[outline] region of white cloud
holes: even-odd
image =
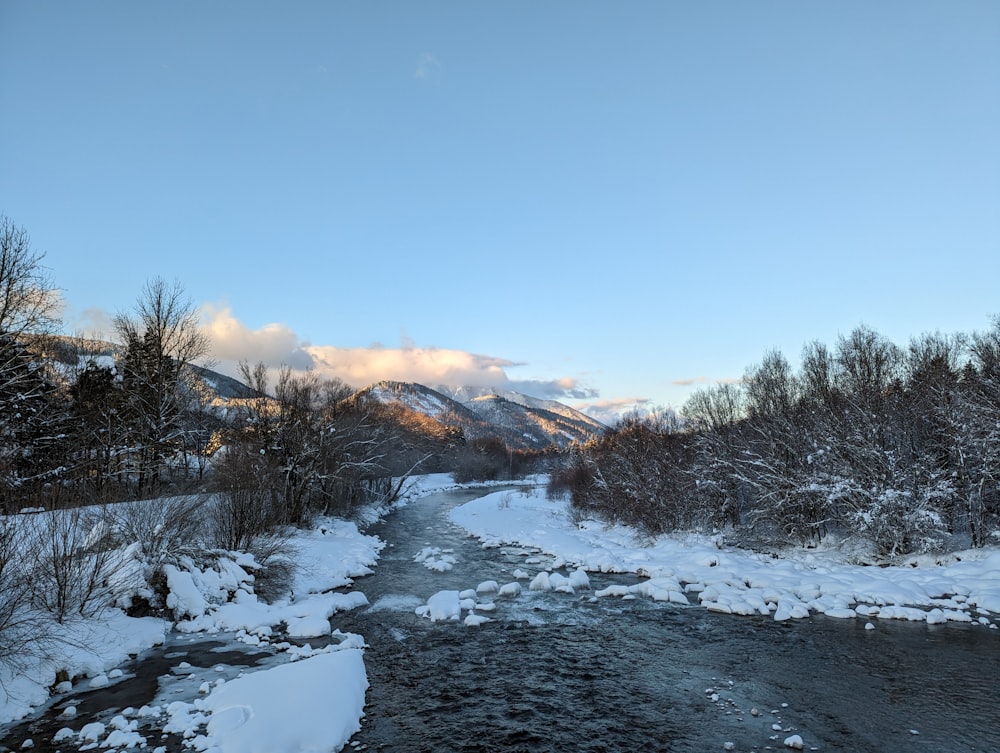
[[[705,384],[709,382],[708,378],[704,376],[681,379],[673,381],[672,384],[676,386],[691,386],[699,384]]]
[[[352,384],[360,386],[382,380],[413,381],[425,384],[444,384],[485,386],[508,382],[504,368],[514,365],[510,361],[456,350],[436,348],[420,348],[408,343],[400,348],[340,348],[333,346],[305,346],[318,371],[335,375]]]
[[[634,412],[641,412],[651,410],[652,402],[649,398],[639,397],[623,398],[600,400],[576,404],[573,407],[608,426],[613,426],[623,415]]]
[[[421,54],[418,60],[416,69],[413,75],[414,78],[422,80],[430,79],[440,71],[442,66],[439,60],[429,53],[426,52]]]
[[[73,313],[65,324],[65,330],[72,335],[101,340],[113,340],[113,315],[104,309],[96,307],[90,307],[77,313]]]
[[[676,380],[670,383],[676,386],[684,386],[682,387],[710,384],[720,385],[725,384],[738,384],[742,382],[742,378],[727,378],[729,377],[711,379],[705,376],[696,377]]]
[[[309,355],[300,344],[299,337],[286,325],[274,323],[265,325],[257,330],[251,330],[234,316],[229,308],[206,304],[202,309],[203,331],[210,338],[212,357],[221,364],[234,364],[244,359],[252,363],[262,362],[267,366],[275,368],[286,365],[294,369],[306,369],[314,366]]]
[[[549,380],[511,380],[507,370],[522,365],[508,359],[451,349],[416,346],[404,332],[402,347],[392,348],[376,343],[368,347],[345,348],[304,343],[288,325],[273,323],[252,331],[237,319],[228,307],[208,305],[202,309],[204,331],[209,337],[217,370],[235,377],[238,362],[244,360],[252,364],[260,362],[273,369],[286,365],[296,370],[312,369],[321,376],[338,378],[355,387],[363,387],[382,380],[417,382],[425,385],[484,386],[521,392],[534,396],[555,399],[596,397],[597,391],[582,385],[572,377]]]

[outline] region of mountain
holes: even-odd
[[[522,443],[531,448],[539,449],[551,444],[564,448],[572,443],[584,443],[598,435],[589,424],[545,409],[535,408],[495,395],[484,395],[464,404],[498,430],[510,446],[518,446]]]
[[[205,367],[191,364],[187,367],[199,378],[215,397],[226,400],[237,399],[248,399],[258,396],[257,392],[243,382]]]
[[[368,397],[393,408],[395,420],[416,436],[451,442],[459,427],[466,440],[500,438],[513,449],[540,449],[553,445],[563,448],[575,442],[584,443],[601,435],[607,429],[603,424],[557,401],[536,398],[512,391],[494,391],[488,388],[468,387],[434,389],[417,383],[382,381],[355,392],[354,399]],[[66,382],[74,380],[77,372],[91,358],[111,366],[120,348],[109,342],[51,335],[35,337],[31,343],[33,351],[41,355]],[[210,411],[222,420],[228,404],[256,396],[254,391],[240,381],[204,367],[191,364],[187,367],[200,382],[199,392],[213,407]]]
[[[455,388],[441,385],[437,387],[438,391],[466,405],[475,399],[490,396],[500,397],[508,401],[529,408],[557,414],[575,424],[588,426],[594,434],[601,434],[609,428],[597,420],[581,412],[555,400],[538,398],[507,390],[497,390],[491,387],[475,387],[467,386]]]
[[[574,442],[583,443],[600,435],[607,427],[569,407],[555,401],[543,400],[512,392],[493,394],[478,388],[445,388],[460,397],[468,397],[464,402],[448,396],[443,392],[417,383],[383,381],[361,390],[358,395],[367,395],[383,403],[398,403],[413,411],[429,416],[443,424],[460,427],[467,439],[498,437],[504,440],[510,447],[518,449],[540,449],[553,444],[559,447],[566,447]]]

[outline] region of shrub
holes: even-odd
[[[25,527],[29,548],[35,555],[35,564],[31,571],[29,587],[32,606],[49,613],[56,621],[61,623],[74,616],[92,617],[109,604],[112,596],[111,580],[114,570],[113,550],[103,535],[103,526],[99,515],[78,508],[71,510],[60,510],[33,515]]]
[[[234,454],[227,457],[220,467],[219,490],[210,508],[210,539],[214,548],[252,553],[260,566],[266,567],[275,556],[288,554],[292,532],[285,524],[283,501],[278,493],[272,466],[264,458]]]
[[[43,626],[31,603],[32,590],[31,585],[32,576],[31,565],[36,562],[36,555],[29,549],[33,541],[23,536],[23,521],[25,516],[0,517],[0,662],[20,666],[21,660],[31,653],[31,648],[44,640]]]
[[[105,506],[101,512],[110,540],[108,545],[127,546],[138,542],[142,560],[155,571],[164,563],[176,561],[179,556],[192,554],[205,547],[205,514],[207,499],[205,494],[167,499],[116,503]]]

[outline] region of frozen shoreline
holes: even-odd
[[[570,565],[578,565],[589,571],[635,573],[650,579],[628,588],[613,589],[605,595],[632,598],[641,596],[687,603],[689,595],[710,610],[741,615],[764,614],[778,620],[806,617],[817,612],[839,618],[864,618],[875,624],[879,619],[923,620],[929,623],[962,622],[995,629],[1000,623],[1000,551],[996,547],[949,554],[946,564],[937,564],[932,556],[911,557],[904,566],[876,567],[849,564],[837,551],[790,549],[781,559],[740,550],[719,548],[711,537],[693,535],[661,536],[647,545],[638,544],[634,530],[593,521],[574,522],[566,502],[547,500],[543,488],[526,493],[495,492],[452,510],[450,519],[480,539],[485,547],[507,544],[536,547]]]
[[[371,573],[384,542],[362,533],[354,522],[333,518],[317,520],[312,529],[297,532],[293,541],[299,565],[289,594],[268,605],[254,593],[254,579],[245,555],[236,552],[205,571],[190,562],[165,567],[169,591],[167,602],[179,621],[129,617],[119,607],[108,607],[96,618],[76,620],[54,628],[61,639],[47,646],[45,656],[25,657],[17,667],[0,663],[0,724],[7,725],[30,716],[79,691],[106,686],[122,675],[121,667],[145,651],[164,642],[171,631],[180,634],[229,634],[242,643],[274,649],[286,661],[201,691],[207,697],[134,711],[114,724],[78,727],[68,715],[61,742],[110,750],[145,744],[154,752],[158,735],[147,740],[135,729],[149,721],[184,738],[201,751],[339,751],[359,727],[368,683],[363,661],[364,638],[331,629],[336,613],[368,604],[363,592],[353,588],[355,579]],[[328,708],[296,708],[297,725],[262,725],[263,711],[278,698],[298,698],[305,689],[310,697],[337,697],[340,711],[331,718]],[[397,505],[439,491],[460,488],[448,474],[431,474],[411,480]],[[329,645],[316,649],[271,640],[277,626],[284,625],[288,636],[304,641],[314,639]],[[379,519],[387,510],[367,509],[358,516],[366,523]],[[130,577],[140,569],[124,563]],[[74,683],[56,681],[60,676],[74,677]],[[243,748],[226,740],[243,739]],[[234,730],[245,725],[248,729],[236,736]],[[267,679],[249,680],[265,672]]]

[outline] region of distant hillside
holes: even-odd
[[[601,423],[557,401],[536,398],[512,391],[495,392],[487,388],[467,387],[434,389],[418,383],[383,381],[357,391],[354,399],[371,398],[396,410],[395,420],[414,434],[438,441],[447,441],[460,429],[466,440],[498,437],[514,449],[540,449],[553,445],[564,448],[575,442],[584,443],[601,435],[607,429]],[[110,365],[120,349],[114,343],[60,336],[38,336],[32,340],[32,349],[46,358],[67,381],[74,381],[76,371],[84,366],[89,359],[96,358]],[[253,390],[242,382],[203,366],[188,365],[202,386],[198,388],[221,418],[225,414],[225,405],[256,396]]]
[[[436,389],[457,401],[467,405],[472,401],[478,398],[492,396],[499,397],[511,402],[530,408],[557,414],[576,424],[588,426],[594,434],[601,434],[609,428],[597,420],[573,408],[555,400],[537,398],[512,391],[496,390],[490,387],[471,387],[467,386],[455,388],[440,386]]]
[[[606,428],[598,422],[556,401],[542,400],[510,391],[503,396],[491,394],[474,396],[463,403],[437,390],[415,383],[383,381],[360,391],[358,395],[368,395],[382,402],[403,404],[409,409],[431,417],[444,424],[461,427],[467,439],[499,437],[511,447],[519,449],[540,449],[553,444],[559,447],[566,447],[574,442],[583,443],[600,435]],[[472,395],[478,388],[460,388],[452,391],[458,395]]]
[[[239,380],[229,377],[205,367],[194,365],[188,366],[194,374],[198,376],[210,391],[218,398],[225,400],[242,399],[243,400],[259,396],[257,392]]]
[[[120,355],[121,347],[112,342],[59,335],[26,335],[23,340],[30,346],[31,350],[49,361],[55,368],[56,373],[61,374],[67,379],[76,379],[73,375],[76,369],[83,369],[89,360],[96,360],[109,366]],[[186,367],[204,384],[207,394],[225,401],[233,399],[246,399],[256,395],[252,389],[238,380],[224,375],[207,367],[190,364]]]

